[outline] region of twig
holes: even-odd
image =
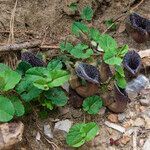
[[[39,47],[42,49],[59,49],[59,46],[55,45],[48,45],[50,46],[46,45],[43,45]]]
[[[0,46],[0,53],[4,53],[2,52],[6,53],[5,52],[17,51],[21,51],[23,49],[31,48],[40,46],[41,42],[42,41],[37,41],[39,40],[36,41],[28,42],[17,44],[13,44],[2,46]]]
[[[12,11],[10,22],[10,32],[8,40],[8,44],[13,43],[14,43],[14,21],[15,13],[17,5],[18,0],[16,0],[14,7]]]
[[[22,30],[20,31],[14,31],[14,33],[28,34],[37,34],[37,33],[31,30],[27,31],[29,30]],[[5,30],[0,30],[0,33],[5,34],[6,33],[8,34],[12,31]]]
[[[137,5],[132,8],[131,9],[130,11],[132,12],[133,11],[141,5],[144,1],[145,0],[141,0]]]
[[[137,150],[137,130],[135,128],[133,136],[133,150]]]
[[[114,129],[122,133],[126,132],[125,131],[125,128],[116,124],[112,123],[108,121],[105,121],[104,124],[109,127]]]
[[[139,51],[138,54],[139,54],[141,58],[148,57],[150,57],[150,49],[146,49],[146,50]]]

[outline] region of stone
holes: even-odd
[[[144,118],[145,122],[145,129],[150,129],[150,117],[146,115],[141,116]]]
[[[126,115],[123,113],[119,114],[118,115],[118,121],[121,122],[122,122],[126,119]]]
[[[58,108],[61,116],[66,115],[68,112],[69,114],[70,109],[66,107],[60,107]]]
[[[23,130],[24,132],[24,126],[22,122],[13,122],[9,123],[6,123],[0,124],[0,149],[11,149],[12,147],[13,146],[22,140]]]
[[[51,139],[52,137],[53,139],[53,135],[50,125],[44,125],[44,133],[47,137]]]
[[[141,148],[144,144],[144,139],[140,139],[139,141],[139,145]]]
[[[140,106],[139,110],[140,108],[140,112],[145,112],[146,110],[146,108],[144,106]]]
[[[125,145],[130,141],[130,137],[125,135],[123,135],[123,137],[118,141],[121,143]]]
[[[148,138],[145,142],[143,147],[142,150],[149,150],[150,148],[150,138]]]
[[[123,127],[127,128],[126,129],[132,126],[133,124],[133,120],[129,119],[131,120],[129,120],[125,122],[124,121]]]
[[[104,115],[106,111],[106,107],[102,107],[99,112],[98,114],[102,116]]]
[[[140,104],[143,106],[150,106],[150,99],[140,99]]]
[[[109,121],[113,122],[114,123],[118,123],[118,115],[116,114],[109,114],[111,115],[107,115],[109,116],[107,117]]]
[[[133,126],[140,127],[144,127],[145,125],[145,123],[143,119],[142,118],[138,118],[133,122]]]
[[[64,131],[68,133],[70,128],[72,125],[72,121],[71,121],[67,119],[65,120],[60,121],[56,123],[55,122],[54,130],[60,130]]]
[[[40,141],[41,137],[40,133],[38,132],[37,131],[36,140],[36,141]]]
[[[79,118],[83,115],[83,111],[78,109],[75,109],[71,111],[72,117],[75,118]]]

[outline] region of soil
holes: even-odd
[[[27,0],[19,0],[17,4],[16,9],[13,28],[14,30],[14,37],[10,40],[16,43],[38,39],[42,40],[44,45],[58,45],[61,40],[65,39],[66,36],[70,34],[70,28],[73,21],[79,18],[74,14],[73,14],[67,6],[73,2],[77,2],[79,6],[79,12],[85,5],[90,5],[94,10],[94,17],[92,21],[89,25],[99,29],[102,32],[106,30],[106,26],[104,25],[103,21],[111,18],[116,18],[122,14],[127,9],[129,5],[136,0],[125,1],[127,0],[118,1],[120,0],[97,0],[93,1],[89,0],[33,0],[35,1]],[[72,106],[68,105],[64,107],[53,111],[49,114],[47,119],[42,119],[38,118],[33,114],[28,115],[21,119],[25,125],[25,129],[23,138],[22,142],[14,147],[15,150],[44,150],[53,149],[50,143],[41,135],[41,140],[37,142],[36,137],[37,133],[41,130],[43,131],[43,127],[45,124],[49,124],[53,130],[54,125],[58,120],[69,119],[74,123],[81,122],[96,121],[101,127],[100,132],[93,141],[87,143],[78,149],[82,150],[86,149],[93,150],[128,150],[133,149],[133,139],[131,135],[129,142],[122,144],[122,143],[117,146],[116,145],[110,146],[110,138],[116,139],[121,139],[123,135],[119,132],[107,127],[104,123],[108,119],[107,116],[113,113],[106,109],[106,113],[102,114],[91,116],[85,113],[80,109],[74,109]],[[16,0],[0,0],[0,45],[4,45],[9,42],[10,22],[11,14],[15,4]],[[124,16],[117,21],[118,27],[116,31],[108,31],[109,34],[114,36],[114,38],[118,41],[119,45],[128,44],[130,49],[134,49],[138,51],[148,49],[150,48],[150,42],[142,44],[135,43],[128,35],[125,30],[124,21]],[[122,126],[129,123],[130,121],[134,122],[137,117],[143,112],[150,111],[150,106],[141,106],[137,98],[129,104],[127,110],[122,114],[125,114],[126,118],[123,122],[116,122]],[[60,133],[56,133],[51,141],[57,145],[61,150],[69,150],[74,149],[67,146],[65,142],[65,138]],[[150,19],[150,0],[145,0],[138,8],[134,10],[138,13]],[[138,150],[142,149],[142,143],[141,146],[139,142],[142,138],[144,143],[150,134],[149,130],[144,128],[140,128],[140,130],[137,141],[138,141]]]

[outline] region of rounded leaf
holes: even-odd
[[[0,122],[5,122],[9,121],[13,118],[15,111],[14,107],[11,101],[9,101],[11,100],[7,98],[0,95]]]
[[[82,106],[84,107],[82,108],[90,114],[97,114],[102,106],[103,104],[102,99],[98,96],[90,96],[92,97],[87,97],[84,101]]]
[[[45,93],[46,98],[50,100],[51,100],[52,104],[54,104],[58,106],[64,106],[67,102],[68,98],[61,88],[55,88],[51,89],[46,92]]]
[[[99,130],[99,128],[97,124],[93,122],[89,122],[91,123],[86,123],[76,124],[71,127],[67,135],[66,140],[67,144],[73,147],[79,147],[85,143],[87,141],[91,140],[95,137]]]
[[[20,117],[18,116],[22,116],[25,112],[24,106],[23,105],[20,99],[16,96],[14,96],[10,97],[10,98],[15,110],[15,116]]]

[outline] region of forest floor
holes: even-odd
[[[74,148],[68,147],[65,141],[65,133],[61,132],[54,132],[52,140],[45,137],[43,129],[46,124],[52,130],[53,130],[55,123],[67,119],[73,123],[95,121],[101,126],[100,131],[96,138],[80,147],[79,150],[85,150],[83,149],[94,150],[141,150],[145,142],[150,139],[150,105],[144,105],[140,103],[140,99],[144,97],[150,100],[150,94],[143,93],[143,95],[135,98],[129,103],[127,108],[123,114],[114,114],[104,107],[102,109],[99,114],[91,116],[82,111],[82,109],[74,109],[72,106],[68,105],[59,109],[52,111],[46,119],[41,119],[33,113],[26,116],[21,119],[25,126],[25,128],[22,142],[14,147],[15,150],[44,150],[53,149],[70,150]],[[113,18],[114,19],[122,15],[128,9],[130,4],[137,0],[126,1],[128,0],[101,0],[93,2],[90,0],[44,0],[19,0],[16,6],[14,16],[14,21],[10,20],[12,12],[15,4],[15,0],[0,0],[0,45],[4,45],[7,43],[18,43],[38,39],[42,40],[42,45],[52,45],[57,47],[60,41],[70,34],[70,28],[75,18],[68,9],[68,5],[73,2],[78,2],[80,10],[87,5],[93,6],[94,12],[94,17],[89,26],[93,26],[103,32],[107,29],[103,21]],[[150,43],[139,44],[132,40],[125,30],[124,17],[120,17],[116,22],[117,26],[117,30],[107,32],[115,38],[119,45],[128,44],[130,49],[133,49],[138,51],[145,50],[150,48]],[[145,17],[150,19],[150,0],[144,0],[134,11]],[[127,132],[130,128],[133,133],[126,135],[105,125],[105,121],[109,121],[124,127]],[[110,139],[119,140],[119,144],[110,145]],[[54,54],[50,52],[56,50],[52,48],[47,54],[51,58]],[[12,27],[13,29],[13,35],[12,35]],[[150,78],[148,74],[146,76]],[[136,4],[132,8],[136,6]]]

